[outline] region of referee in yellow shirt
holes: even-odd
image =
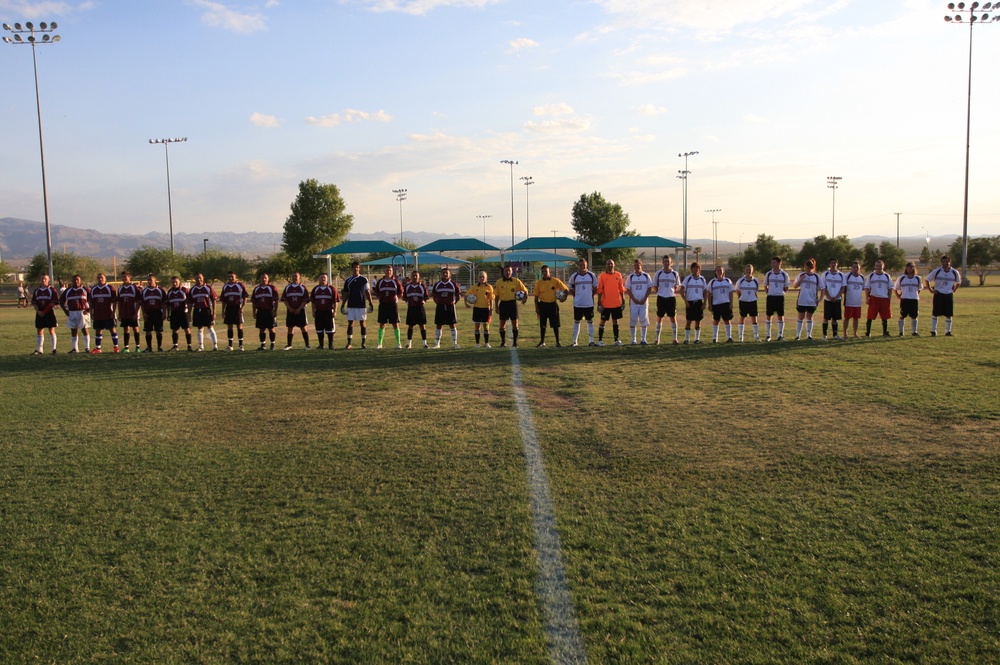
[[[556,298],[556,291],[566,291],[568,287],[560,280],[551,276],[549,266],[541,266],[542,277],[534,285],[534,294],[536,314],[539,318],[540,332],[540,341],[536,347],[545,347],[546,324],[551,325],[556,341],[556,347],[561,347],[559,336],[560,319],[559,314],[559,305]]]

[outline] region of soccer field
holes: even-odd
[[[546,663],[562,652],[552,643],[536,557],[537,478],[529,476],[509,349],[474,349],[467,309],[460,327],[462,350],[359,350],[33,357],[32,312],[0,308],[0,662],[183,662]],[[545,466],[572,612],[587,662],[744,663],[1000,662],[1000,348],[1000,288],[970,288],[958,292],[955,337],[930,338],[927,298],[919,338],[876,338],[854,342],[538,349],[534,315],[525,309],[518,359],[526,402]],[[59,328],[60,351],[69,350],[69,331]],[[572,328],[563,305],[563,342]]]

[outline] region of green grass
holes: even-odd
[[[472,326],[462,321],[462,351],[381,351],[32,357],[31,313],[0,308],[0,552],[0,662],[546,662],[547,653],[535,577],[530,511],[507,352],[470,349]],[[520,350],[524,375],[549,473],[571,588],[589,661],[707,663],[996,662],[1000,657],[998,535],[1000,422],[997,327],[1000,322],[1000,288],[961,291],[955,338],[687,347]],[[530,312],[523,324],[525,346],[537,338]],[[68,350],[69,334],[60,328],[60,350]]]

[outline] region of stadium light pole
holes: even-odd
[[[524,184],[526,188],[526,238],[530,238],[530,206],[529,187],[535,182],[532,176],[523,176],[519,178]]]
[[[12,25],[3,23],[3,29],[12,33],[13,37],[3,36],[3,42],[14,45],[23,45],[30,44],[32,48],[33,65],[36,99],[42,183],[43,203],[49,278],[50,283],[54,282],[54,270],[52,252],[51,230],[47,194],[47,186],[45,166],[43,133],[40,106],[40,98],[35,44],[52,44],[61,40],[61,36],[49,34],[58,28],[57,22],[46,23],[42,21],[37,27],[31,22],[26,22],[23,26],[19,22]],[[41,38],[36,38],[35,33],[41,33]],[[27,38],[21,36],[28,32]]]
[[[209,240],[208,238],[204,238],[203,241],[203,253],[207,254],[207,247]]]
[[[514,187],[513,166],[519,163],[515,160],[510,160],[506,159],[499,162],[502,164],[506,164],[510,166],[511,208],[511,246],[514,246],[514,236],[515,230],[514,223]]]
[[[971,107],[973,27],[977,22],[981,24],[997,22],[1000,18],[1000,14],[989,15],[988,11],[1000,12],[1000,3],[992,3],[988,2],[982,5],[978,1],[967,5],[963,2],[947,4],[948,11],[958,11],[953,15],[949,14],[943,17],[946,22],[960,25],[965,23],[962,13],[968,13],[969,37],[968,78],[965,169],[963,222],[962,265],[962,281],[964,286],[969,284],[967,273],[968,233],[969,184],[971,130]],[[984,13],[976,14],[981,9]]]
[[[713,250],[715,267],[719,266],[718,259],[717,224],[715,217],[715,213],[721,211],[721,209],[709,209],[704,212],[712,214],[713,234]]]
[[[488,214],[484,215],[477,215],[476,218],[482,220],[483,226],[483,242],[486,243],[486,220],[492,218],[492,214]]]
[[[900,246],[900,216],[902,213],[897,212],[893,214],[895,214],[897,219],[896,220],[897,233],[896,244],[897,250]]]
[[[688,221],[688,177],[691,173],[688,169],[688,157],[699,154],[698,151],[688,151],[690,152],[681,153],[677,156],[684,158],[684,169],[678,172],[678,178],[682,180],[682,240],[684,246],[683,251],[683,263],[682,272],[687,269]]]
[[[400,229],[399,242],[402,243],[403,239],[403,222],[402,201],[406,200],[407,196],[407,189],[403,188],[404,189],[395,189],[391,190],[395,195],[399,205]]]
[[[166,168],[166,173],[168,200],[168,212],[171,254],[174,255],[174,241],[172,217],[172,206],[170,180],[168,147],[170,143],[181,142],[187,142],[187,137],[181,138],[150,139],[149,144],[163,144],[165,150]]]
[[[831,239],[836,238],[835,229],[835,199],[836,191],[839,186],[839,182],[843,178],[838,176],[829,176],[827,179],[827,187],[831,189],[833,194],[832,201],[832,216]]]

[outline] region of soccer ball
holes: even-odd
[[[465,298],[465,302],[469,305],[474,305],[477,301],[477,297],[475,294],[469,293],[471,294],[467,294]]]
[[[518,302],[525,303],[528,297],[526,292],[522,290],[518,290],[515,294],[515,298]]]
[[[555,291],[555,297],[557,301],[561,302],[565,302],[567,298],[568,294],[566,290],[559,289]]]

